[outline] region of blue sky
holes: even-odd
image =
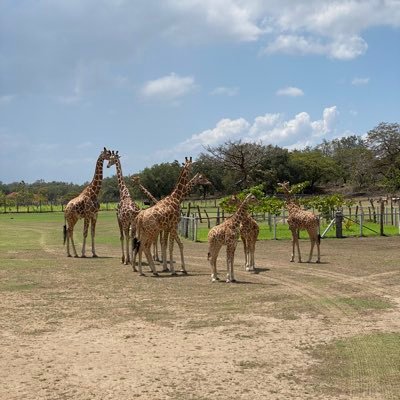
[[[148,0],[0,0],[0,181],[7,183],[17,181],[33,182],[39,179],[82,183],[92,178],[95,161],[104,146],[119,151],[124,175],[133,174],[156,163],[178,161],[205,151],[203,145],[215,145],[238,139],[295,149],[352,134],[363,135],[381,122],[400,122],[400,0],[293,1],[283,0]],[[116,172],[105,170],[105,177]]]

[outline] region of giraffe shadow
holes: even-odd
[[[255,275],[266,272],[271,270],[270,268],[262,267],[256,267],[254,271],[246,271],[248,272],[254,275]]]

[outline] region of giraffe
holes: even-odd
[[[117,173],[118,184],[120,196],[120,201],[117,207],[117,219],[120,232],[120,238],[122,254],[121,262],[126,265],[130,264],[130,237],[134,235],[136,218],[140,210],[139,206],[132,200],[128,189],[125,183],[122,171],[119,153],[113,151],[107,165],[107,168],[115,164]]]
[[[92,253],[93,257],[97,257],[95,250],[95,245],[94,241],[97,218],[99,207],[98,196],[101,188],[103,176],[103,164],[104,160],[109,160],[112,152],[104,147],[97,160],[94,176],[91,182],[79,195],[68,202],[64,212],[65,219],[64,232],[64,244],[67,243],[67,256],[71,258],[70,247],[70,241],[75,258],[78,257],[73,238],[73,233],[74,227],[78,220],[82,218],[84,219],[84,225],[82,251],[82,257],[86,257],[86,239],[88,234],[89,222],[91,227]]]
[[[154,205],[159,201],[141,184],[140,177],[137,175],[131,178],[132,181],[134,185],[138,186],[141,192],[149,199],[152,204],[150,205]],[[153,244],[153,259],[156,261],[160,261],[160,259],[158,253],[158,237],[157,237]]]
[[[241,239],[243,243],[245,259],[245,270],[251,272],[255,272],[255,248],[259,232],[259,228],[258,224],[254,218],[250,214],[245,214],[241,222],[239,231]],[[237,196],[233,195],[228,201],[228,204],[231,204],[237,206],[241,203]]]
[[[170,233],[173,241],[175,238],[176,232],[175,228],[179,222],[180,214],[180,204],[185,194],[185,189],[187,185],[192,163],[192,158],[186,158],[178,180],[174,189],[170,195],[159,201],[153,206],[141,211],[137,218],[137,237],[135,242],[135,250],[139,253],[138,268],[140,275],[144,275],[142,271],[142,253],[144,252],[153,275],[158,275],[155,268],[154,262],[152,258],[150,249],[152,244],[162,230],[163,232],[162,250],[163,268],[165,271],[167,267],[166,247]],[[170,251],[170,271],[172,275],[176,275],[173,264],[173,255]]]
[[[183,244],[178,234],[176,225],[174,229],[173,227],[170,231],[175,230],[170,236],[169,248],[170,256],[170,260],[172,259],[171,255],[173,252],[173,244],[175,239],[179,247],[181,259],[181,268],[180,272],[187,273],[185,266],[183,250]],[[187,184],[183,194],[183,198],[190,193],[194,186],[199,185],[211,185],[211,183],[202,173],[197,173]],[[158,203],[158,200],[142,185],[141,185],[139,176],[132,177],[132,179],[135,184],[137,184],[141,191],[148,197],[150,201],[154,204]],[[157,247],[157,237],[153,248],[156,249]],[[162,233],[164,232],[160,232],[160,238],[162,242]],[[163,269],[163,273],[169,271],[168,269]]]
[[[299,242],[299,231],[303,229],[307,230],[311,243],[311,247],[308,262],[311,262],[313,253],[314,245],[317,244],[317,263],[320,263],[320,246],[319,223],[319,218],[309,211],[302,210],[294,197],[288,181],[283,183],[277,183],[284,193],[286,198],[286,207],[289,214],[287,221],[292,234],[292,249],[291,262],[294,262],[295,256],[295,246],[297,247],[298,257],[298,261],[302,263]]]
[[[235,282],[233,266],[234,260],[234,255],[236,248],[242,220],[247,217],[247,209],[249,204],[255,204],[257,200],[255,196],[249,193],[238,207],[235,213],[229,218],[219,225],[213,227],[208,234],[208,242],[209,246],[208,253],[208,258],[211,268],[211,278],[212,282],[219,280],[217,273],[217,258],[220,250],[223,245],[226,245],[227,249],[226,259],[227,263],[227,275],[226,282]]]

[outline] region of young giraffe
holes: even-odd
[[[311,247],[308,262],[311,262],[313,253],[314,245],[317,244],[317,263],[320,263],[320,246],[319,223],[319,218],[309,211],[302,210],[294,197],[290,188],[289,182],[284,182],[277,185],[282,188],[286,198],[286,207],[289,214],[287,221],[292,234],[292,251],[291,262],[294,262],[295,254],[295,246],[297,247],[298,257],[298,261],[302,263],[299,242],[299,231],[303,229],[307,230],[311,243]]]
[[[130,241],[131,235],[133,236],[135,232],[135,226],[136,218],[140,210],[139,206],[132,200],[128,189],[125,183],[122,171],[119,153],[113,151],[110,159],[107,165],[107,168],[115,164],[116,165],[118,184],[120,196],[120,201],[117,207],[117,219],[120,232],[120,238],[122,254],[121,262],[126,265],[130,264]]]
[[[75,246],[73,236],[74,227],[78,220],[82,218],[84,219],[84,225],[82,251],[82,257],[86,257],[86,240],[88,233],[89,222],[91,227],[92,253],[93,257],[97,257],[95,250],[95,245],[94,241],[97,216],[99,208],[98,195],[101,188],[103,177],[103,164],[104,160],[109,160],[111,156],[111,151],[104,148],[97,160],[94,176],[90,184],[82,191],[80,195],[69,201],[64,212],[65,219],[64,232],[64,244],[67,243],[67,256],[71,258],[70,249],[70,243],[71,241],[73,252],[75,257],[78,257]]]
[[[170,233],[173,241],[175,238],[176,232],[175,228],[179,222],[180,214],[180,204],[183,199],[188,181],[188,177],[191,169],[192,159],[187,159],[182,169],[176,185],[173,191],[170,195],[159,201],[155,205],[140,212],[137,218],[137,239],[135,242],[135,247],[139,254],[138,267],[140,275],[143,275],[142,268],[142,253],[145,253],[148,263],[152,271],[153,275],[158,275],[155,268],[150,249],[152,244],[162,230],[163,231],[162,252],[163,266],[164,270],[167,269],[166,247]],[[170,270],[172,275],[176,275],[173,264],[173,256],[170,252]]]
[[[211,183],[202,173],[197,173],[188,183],[186,187],[184,192],[183,197],[187,196],[196,185],[211,185]],[[178,234],[176,225],[175,231],[170,237],[169,247],[170,257],[171,261],[171,253],[173,253],[173,248],[174,238],[177,243],[179,247],[180,251],[181,259],[181,272],[186,273],[183,250],[183,244]],[[132,178],[133,181],[148,198],[154,204],[158,203],[158,201],[142,184],[141,186],[139,175]],[[156,238],[153,248],[157,251],[157,242],[158,238]],[[160,232],[160,241],[162,241],[163,233],[164,232]],[[170,270],[166,270],[162,269],[164,273]],[[153,257],[157,260],[158,258],[158,254],[157,257]]]
[[[215,226],[209,231],[208,236],[209,249],[208,252],[208,258],[211,268],[211,278],[212,282],[219,280],[217,273],[217,258],[220,250],[223,245],[226,245],[227,249],[226,259],[227,265],[227,275],[226,282],[235,282],[233,266],[234,262],[234,256],[236,248],[242,220],[247,217],[247,209],[249,204],[253,204],[257,202],[256,196],[249,194],[238,207],[234,214],[219,225]]]
[[[255,272],[255,248],[259,232],[259,227],[257,223],[253,217],[249,214],[245,214],[240,224],[240,236],[243,243],[245,258],[245,270],[251,272]],[[228,203],[237,206],[241,203],[237,196],[233,195],[229,200]]]

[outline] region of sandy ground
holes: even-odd
[[[258,242],[256,258],[259,274],[249,274],[243,270],[243,251],[239,243],[235,263],[238,284],[210,283],[206,243],[184,242],[188,277],[139,277],[128,267],[119,264],[119,249],[100,245],[97,253],[109,256],[98,260],[65,258],[63,248],[46,245],[46,238],[40,238],[41,248],[30,252],[9,252],[4,258],[21,259],[22,266],[29,258],[37,258],[37,266],[21,269],[21,274],[28,273],[27,281],[11,290],[1,290],[0,375],[0,398],[5,400],[22,399],[244,399],[367,399],[400,398],[400,394],[377,385],[361,393],[350,386],[347,391],[334,393],[322,390],[323,382],[318,382],[312,372],[319,363],[311,350],[339,339],[379,332],[400,332],[400,265],[399,238],[327,240],[322,242],[322,264],[289,263],[290,243],[286,241]],[[382,310],[361,310],[340,299],[356,296],[377,299],[390,303],[392,307]],[[18,280],[6,269],[2,269],[0,279],[5,280]],[[225,257],[224,248],[219,258],[219,272],[224,273]],[[308,242],[302,241],[304,255],[308,250]]]

